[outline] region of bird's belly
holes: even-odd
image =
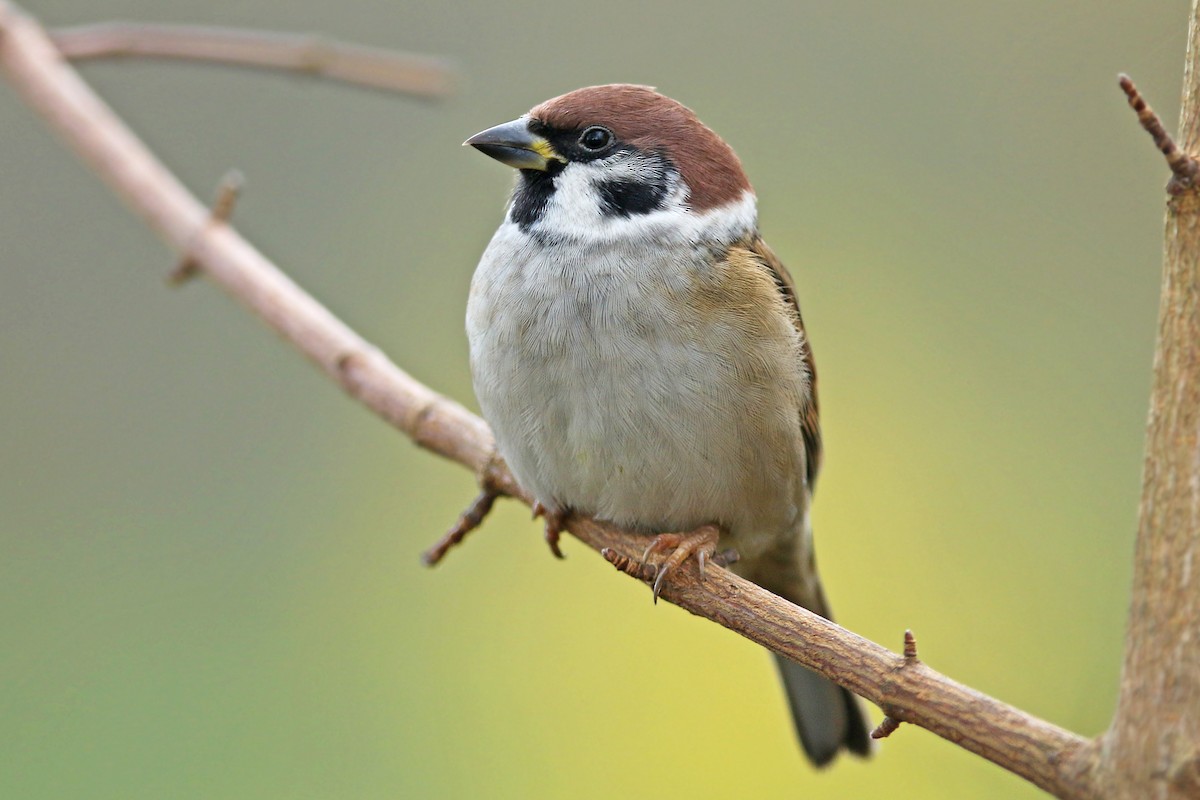
[[[793,528],[804,510],[803,453],[799,428],[801,388],[794,353],[749,341],[730,320],[679,314],[666,294],[631,283],[592,281],[585,287],[557,286],[510,277],[506,285],[479,284],[478,274],[467,313],[476,391],[485,416],[495,430],[500,451],[523,486],[549,507],[568,508],[647,531],[686,530],[715,521],[731,533],[731,544],[745,551],[752,534],[768,535]]]

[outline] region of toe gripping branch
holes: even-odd
[[[707,564],[711,563],[725,568],[739,559],[735,550],[716,551],[720,530],[714,525],[704,525],[692,532],[659,534],[652,539],[640,559],[626,555],[612,548],[604,548],[600,554],[619,570],[650,585],[655,603],[672,575],[691,557],[695,558],[701,580],[705,577]],[[657,564],[654,559],[655,555],[661,557]]]
[[[565,559],[559,544],[562,532],[566,529],[566,521],[569,516],[568,512],[548,508],[539,501],[535,501],[532,506],[533,518],[543,517],[544,523],[544,538],[552,554],[559,559]]]

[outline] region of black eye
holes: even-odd
[[[596,125],[585,130],[579,137],[579,144],[584,148],[591,151],[600,151],[608,147],[613,142],[613,134],[607,129]]]

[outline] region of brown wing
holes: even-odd
[[[770,272],[775,283],[788,306],[794,310],[794,323],[801,336],[802,360],[809,377],[810,394],[809,401],[803,410],[801,422],[806,454],[809,489],[813,490],[822,462],[822,440],[819,422],[819,407],[815,364],[810,343],[805,330],[793,279],[784,265],[760,236],[748,243],[748,248]]]

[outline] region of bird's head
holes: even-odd
[[[701,122],[690,109],[646,86],[615,84],[583,88],[543,102],[518,119],[481,131],[464,143],[520,171],[508,219],[527,233],[556,237],[612,240],[645,233],[705,238],[743,235],[755,228],[754,195],[737,156],[725,141]]]

